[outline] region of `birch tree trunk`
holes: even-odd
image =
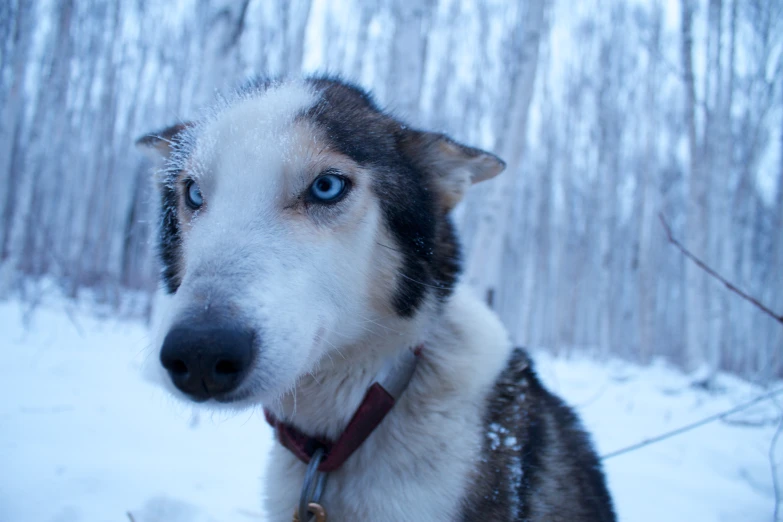
[[[693,0],[681,0],[682,59],[686,94],[684,115],[687,128],[689,159],[689,183],[690,203],[687,214],[686,236],[690,247],[695,255],[705,257],[708,231],[706,193],[707,185],[703,168],[701,143],[697,131],[697,119],[695,82],[693,64]],[[707,290],[706,277],[702,270],[693,264],[686,264],[686,315],[688,364],[693,365],[703,357],[706,352],[706,329],[707,319],[705,306],[707,302],[705,298]]]
[[[509,290],[509,286],[501,285],[501,267],[509,222],[509,213],[511,206],[522,195],[513,187],[518,186],[514,178],[521,170],[526,141],[529,110],[536,78],[539,50],[546,0],[530,0],[521,15],[521,22],[518,27],[524,36],[524,44],[518,57],[519,69],[516,90],[511,99],[511,120],[504,149],[502,155],[508,164],[506,174],[478,186],[474,190],[481,191],[473,201],[481,201],[467,219],[473,220],[472,227],[468,228],[470,250],[467,264],[469,268],[466,275],[482,296],[496,295],[499,301],[508,303],[505,291]],[[515,320],[514,314],[519,308],[513,305],[507,309],[510,320]]]

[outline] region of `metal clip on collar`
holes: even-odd
[[[294,517],[294,522],[326,522],[326,515],[322,507],[319,503],[326,484],[328,473],[318,471],[318,468],[325,455],[324,448],[318,448],[313,454],[307,467],[299,502],[298,510]]]

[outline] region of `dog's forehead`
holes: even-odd
[[[290,155],[296,153],[302,138],[301,125],[297,125],[297,118],[318,103],[319,95],[311,86],[304,83],[287,83],[244,95],[237,100],[217,111],[213,117],[203,123],[197,134],[190,159],[190,167],[203,172],[218,170],[241,170],[247,161],[259,161],[267,164],[284,161]]]

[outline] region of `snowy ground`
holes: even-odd
[[[272,434],[259,411],[235,415],[200,413],[176,403],[139,375],[148,340],[143,325],[95,318],[85,314],[45,308],[28,317],[16,303],[0,303],[0,354],[0,522],[72,522],[129,521],[128,511],[136,522],[188,522],[261,520],[260,499],[261,472]],[[620,520],[650,522],[771,521],[774,501],[768,455],[776,409],[767,403],[736,416],[731,423],[717,422],[653,446],[605,461]],[[546,382],[578,408],[602,454],[735,405],[759,393],[759,389],[727,376],[719,378],[719,391],[707,392],[690,386],[694,379],[660,365],[644,369],[617,362],[600,365],[585,359],[555,359],[539,353],[537,366]],[[777,462],[783,461],[783,442],[776,453]]]

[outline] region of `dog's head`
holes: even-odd
[[[491,178],[503,170],[503,162],[491,154],[456,143],[444,135],[413,130],[379,109],[366,92],[335,79],[318,78],[297,82],[258,82],[226,101],[200,121],[180,124],[139,139],[139,145],[165,159],[156,181],[160,192],[159,243],[164,288],[172,297],[159,331],[161,362],[173,384],[191,399],[226,402],[267,401],[290,389],[300,376],[312,371],[323,357],[367,343],[375,335],[389,335],[388,325],[409,322],[448,297],[459,271],[459,250],[448,215],[471,183]]]

